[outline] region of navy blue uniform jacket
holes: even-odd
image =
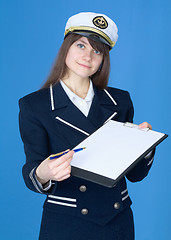
[[[53,182],[52,187],[47,191],[43,191],[39,186],[35,177],[35,170],[40,163],[50,155],[63,151],[67,149],[71,149],[103,125],[106,120],[111,119],[122,122],[133,122],[133,106],[128,92],[114,88],[108,88],[105,90],[99,90],[94,87],[95,94],[93,100],[88,116],[86,117],[70,100],[59,83],[47,89],[42,89],[26,96],[19,101],[20,111],[19,117],[21,137],[24,143],[24,147],[26,156],[26,163],[23,167],[23,177],[28,188],[34,191],[48,195],[44,204],[44,208],[54,212],[80,217],[98,224],[104,225],[122,211],[131,205],[131,200],[128,194],[125,177],[113,188],[108,188],[73,176],[61,182]],[[135,166],[126,176],[131,182],[141,181],[147,175],[151,166],[153,155],[149,159],[144,159]]]

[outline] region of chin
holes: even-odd
[[[90,74],[76,73],[77,76],[81,78],[85,78],[83,79],[88,78],[91,76]]]

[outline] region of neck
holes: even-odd
[[[74,76],[74,77],[73,79],[70,75],[69,77],[64,77],[62,80],[70,90],[80,97],[83,98],[85,98],[88,92],[89,88],[90,82],[89,78],[81,78],[78,76]]]

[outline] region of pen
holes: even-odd
[[[61,157],[61,156],[66,154],[66,152],[67,154],[69,150],[55,154],[49,158],[51,159],[49,160],[55,159]],[[87,147],[84,147],[82,148],[75,149],[73,150],[75,153],[83,150]]]

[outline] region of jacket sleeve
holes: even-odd
[[[25,183],[28,188],[36,192],[48,194],[48,193],[52,193],[54,187],[54,183],[53,183],[51,188],[47,191],[43,191],[43,190],[38,183],[35,174],[36,169],[42,161],[48,157],[49,156],[48,145],[48,138],[46,130],[44,128],[36,116],[37,115],[33,113],[31,106],[28,104],[24,98],[19,100],[19,105],[20,109],[19,116],[19,124],[21,137],[24,144],[24,149],[26,157],[26,162],[23,167],[22,172]]]
[[[134,182],[141,181],[143,179],[147,176],[152,164],[154,158],[155,150],[155,148],[150,154],[146,156],[130,171],[126,176],[129,181]],[[127,121],[132,123],[133,121],[134,110],[133,105],[129,94],[128,92],[128,97],[129,107],[127,115]]]

